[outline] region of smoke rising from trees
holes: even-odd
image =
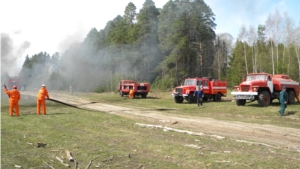
[[[16,65],[19,64],[20,60],[21,60],[26,49],[28,49],[30,46],[30,42],[26,41],[25,41],[19,46],[15,46],[13,41],[11,37],[7,34],[3,33],[1,33],[1,72],[2,74],[6,72],[10,75],[8,76],[17,76],[20,70],[18,69]]]

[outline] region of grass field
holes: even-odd
[[[25,168],[63,168],[67,168],[55,158],[60,158],[72,168],[75,168],[75,162],[69,162],[66,156],[65,150],[69,150],[77,162],[77,168],[113,168],[152,168],[156,169],[191,168],[284,168],[293,169],[300,168],[300,152],[286,149],[240,143],[228,138],[220,140],[204,136],[196,136],[173,132],[165,132],[160,129],[139,127],[136,123],[148,123],[144,121],[139,121],[97,111],[86,110],[73,108],[53,102],[47,101],[48,115],[36,115],[36,102],[32,99],[21,98],[20,104],[20,117],[10,117],[8,112],[9,108],[6,95],[2,91],[1,98],[1,168],[6,169],[15,168],[15,164]],[[208,117],[228,121],[238,121],[250,123],[267,124],[300,129],[299,111],[300,104],[290,105],[287,110],[288,116],[283,118],[278,115],[279,103],[275,103],[266,108],[259,107],[256,102],[250,103],[245,106],[239,107],[229,100],[220,102],[204,102],[204,108],[199,109],[195,104],[175,104],[169,91],[162,93],[157,91],[150,94],[146,100],[138,98],[131,100],[113,93],[94,94],[96,93],[76,94],[90,99],[95,102],[103,102],[117,105],[145,107],[164,111],[164,113],[177,114],[186,114],[194,116]],[[45,143],[45,147],[37,147],[37,143]]]

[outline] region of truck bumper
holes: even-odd
[[[182,96],[180,97],[187,97],[188,95],[188,94],[174,93],[171,95],[174,97]]]
[[[258,93],[256,92],[231,92],[231,93],[235,98],[236,99],[250,100],[254,100],[256,98],[254,97],[258,95]]]

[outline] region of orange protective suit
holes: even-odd
[[[9,113],[10,111],[10,116],[13,116],[13,110],[15,109],[16,116],[19,116],[19,107],[18,102],[20,99],[20,93],[17,89],[13,89],[9,91],[8,90],[6,87],[4,90],[5,92],[9,97],[10,108]]]
[[[134,90],[131,89],[129,92],[129,98],[132,98],[133,100],[134,96]]]
[[[45,96],[48,100],[49,98],[48,92],[46,88],[47,87],[42,87],[39,91],[37,97],[37,114],[40,115],[40,108],[42,104],[42,110],[44,115],[46,115],[46,109],[45,100]]]

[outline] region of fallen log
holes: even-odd
[[[72,156],[71,152],[68,150],[65,151],[67,155],[67,159],[68,158],[70,162],[74,162],[74,158]]]

